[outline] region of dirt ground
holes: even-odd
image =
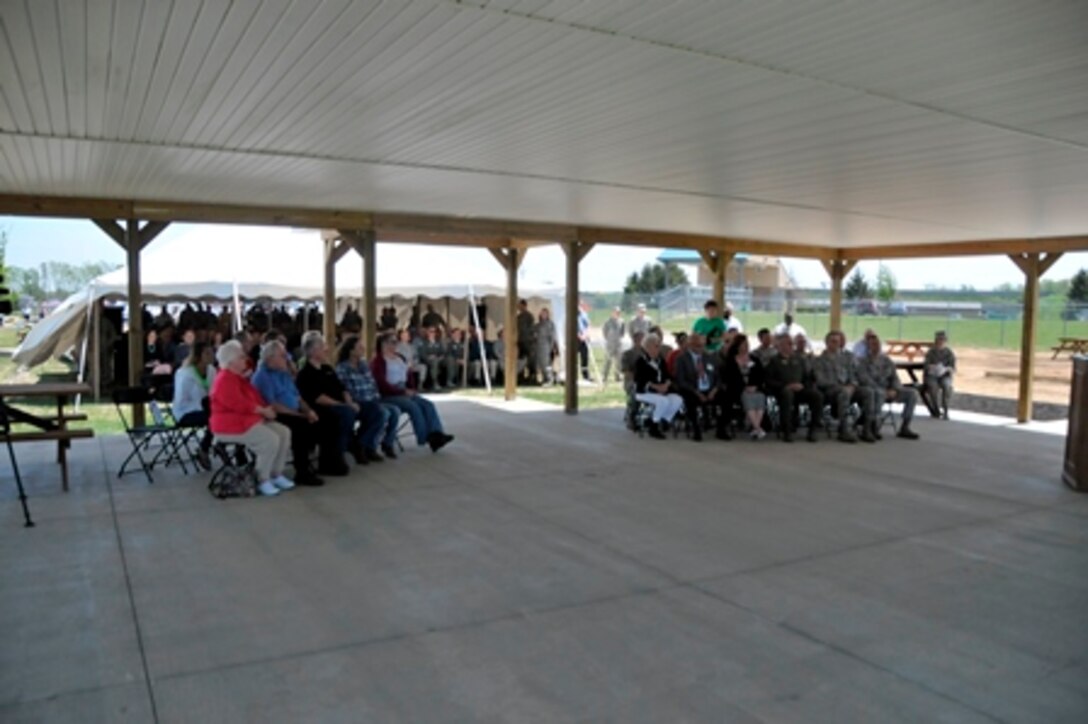
[[[957,390],[969,393],[1012,399],[1017,399],[1018,390],[1019,352],[1010,350],[988,349],[955,348],[959,370],[956,376],[955,386]],[[1034,401],[1067,404],[1069,400],[1072,365],[1069,356],[1064,354],[1056,360],[1052,360],[1050,352],[1039,353],[1035,357],[1035,375]]]

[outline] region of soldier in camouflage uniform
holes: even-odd
[[[787,335],[780,335],[775,339],[779,354],[770,360],[766,372],[766,380],[768,391],[775,396],[779,407],[779,419],[784,441],[792,443],[795,423],[795,412],[798,404],[807,404],[811,413],[807,441],[817,442],[816,431],[822,424],[823,397],[811,384],[811,379],[807,376],[806,363],[802,357],[795,354],[793,340]]]
[[[435,390],[439,389],[439,373],[440,367],[445,357],[445,344],[438,338],[436,327],[427,327],[424,331],[424,335],[418,345],[418,360],[428,368],[427,381],[431,389]],[[419,385],[422,390],[424,381],[420,379]]]
[[[870,387],[877,391],[880,401],[892,401],[901,402],[903,407],[898,437],[909,439],[918,439],[918,435],[910,429],[918,393],[911,387],[904,387],[900,380],[894,362],[882,352],[881,341],[875,334],[868,338],[868,354],[858,360],[857,376],[862,385]],[[874,435],[879,437],[879,407],[875,409],[873,428]]]
[[[617,382],[621,380],[621,367],[620,358],[622,350],[622,343],[625,332],[625,323],[621,316],[621,309],[616,307],[607,321],[603,324],[602,332],[605,340],[606,358],[602,376],[602,382],[607,383],[610,371],[614,374]]]
[[[460,387],[462,383],[466,349],[463,330],[455,329],[450,332],[450,339],[447,345],[445,358],[446,374],[446,384],[448,388]]]
[[[813,360],[814,377],[817,388],[838,414],[840,421],[839,439],[850,444],[857,439],[850,423],[848,411],[851,403],[856,402],[861,410],[862,440],[866,442],[876,442],[871,432],[875,402],[873,390],[859,385],[853,356],[841,348],[843,335],[837,331],[831,331],[825,336],[825,351]]]
[[[953,376],[956,370],[956,358],[954,353],[947,345],[947,334],[943,331],[938,331],[935,336],[934,345],[927,352],[924,359],[924,379],[931,407],[931,413],[934,418],[940,416],[947,421],[949,408],[953,392],[952,385]]]

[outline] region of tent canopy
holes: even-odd
[[[141,285],[145,302],[202,300],[228,302],[235,296],[248,301],[319,301],[323,299],[324,245],[318,232],[256,227],[207,227],[152,246],[144,253],[141,265]],[[430,303],[456,327],[470,323],[468,301],[471,296],[487,307],[486,330],[491,337],[504,322],[505,273],[485,249],[454,249],[414,245],[379,244],[376,253],[379,306],[394,306],[401,324],[407,323],[414,303]],[[95,278],[86,290],[71,295],[54,312],[34,327],[12,357],[17,364],[30,368],[67,352],[82,338],[92,305],[101,300],[123,300],[127,298],[127,268],[123,267]],[[353,250],[337,263],[336,284],[339,312],[362,296],[362,261]],[[561,324],[563,290],[559,288],[522,289],[534,311],[547,305]]]

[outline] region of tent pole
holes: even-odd
[[[92,280],[88,288],[88,302],[87,313],[85,321],[77,379],[78,383],[83,383],[86,377],[88,362],[89,343],[93,332],[93,317],[95,294],[95,285]],[[82,400],[82,394],[76,394],[74,406],[77,413],[80,409]]]
[[[490,375],[488,368],[484,338],[484,330],[481,330],[480,322],[476,306],[476,298],[474,294],[474,287],[470,283],[469,288],[469,296],[471,307],[471,313],[474,324],[477,331],[477,341],[480,354],[482,373],[484,377],[486,390],[489,396],[492,391]],[[467,363],[465,367],[467,377]],[[466,346],[466,355],[467,353],[467,344]]]

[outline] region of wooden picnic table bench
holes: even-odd
[[[67,451],[73,439],[93,438],[93,431],[89,429],[70,429],[67,423],[87,420],[87,415],[82,413],[64,412],[69,399],[78,395],[91,393],[91,387],[84,383],[58,382],[48,383],[0,385],[0,404],[4,407],[9,423],[25,424],[37,429],[27,430],[16,430],[6,429],[3,434],[5,442],[57,441],[57,461],[61,467],[63,491],[67,492],[69,488],[69,479],[67,463]],[[41,415],[31,413],[11,405],[11,399],[46,398],[56,398],[56,414]]]
[[[933,345],[932,341],[892,340],[886,340],[887,347],[886,354],[891,357],[905,357],[912,362],[915,357],[923,357],[926,353]]]
[[[1060,353],[1068,351],[1073,355],[1082,354],[1088,354],[1088,338],[1064,337],[1059,337],[1058,344],[1052,348],[1053,354],[1052,359],[1056,359]]]

